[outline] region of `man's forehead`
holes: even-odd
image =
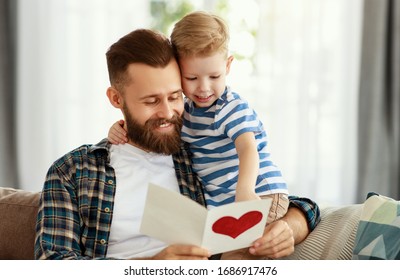
[[[162,66],[156,67],[141,63],[133,63],[129,65],[128,64],[127,73],[131,80],[137,82],[149,81],[156,82],[162,82],[164,78],[172,79],[171,82],[176,82],[176,80],[180,80],[180,72],[179,67],[177,63],[172,60],[169,64],[163,67]]]
[[[182,92],[181,85],[181,80],[179,68],[176,63],[171,63],[164,67],[153,67],[145,64],[139,63],[133,63],[128,66],[127,73],[130,81],[128,86],[126,87],[131,88],[135,88],[140,94],[139,98],[155,96],[168,95],[174,94]]]

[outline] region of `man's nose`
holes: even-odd
[[[161,102],[159,108],[158,113],[158,117],[164,119],[171,119],[173,117],[174,113],[174,111],[170,103],[168,102]]]

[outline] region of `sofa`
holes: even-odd
[[[20,190],[9,188],[4,188],[0,187],[0,259],[17,260],[28,260],[34,258],[34,247],[35,229],[36,217],[38,209],[39,199],[39,193]]]
[[[315,229],[302,243],[297,245],[293,254],[283,259],[296,260],[338,260],[361,259],[393,259],[400,258],[400,237],[399,202],[380,196],[375,196],[362,204],[358,204],[342,206],[321,208],[321,221]],[[0,259],[30,260],[34,258],[34,245],[36,216],[40,193],[0,187]],[[390,244],[391,253],[387,248],[382,254],[382,246],[385,250],[385,246],[378,242],[383,238],[394,240],[395,244]],[[387,205],[389,200],[390,204],[383,211],[381,205]],[[358,251],[354,251],[360,243]]]

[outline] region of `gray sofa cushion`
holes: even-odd
[[[298,260],[347,260],[352,259],[352,255],[356,233],[362,210],[362,204],[355,204],[353,205],[338,207],[329,207],[321,208],[321,221],[310,235],[301,243],[297,245],[293,254],[283,259]]]

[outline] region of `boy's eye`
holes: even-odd
[[[197,80],[196,79],[196,77],[187,77],[184,79],[191,81]]]
[[[216,79],[220,78],[220,75],[216,76],[210,76],[211,79]]]

